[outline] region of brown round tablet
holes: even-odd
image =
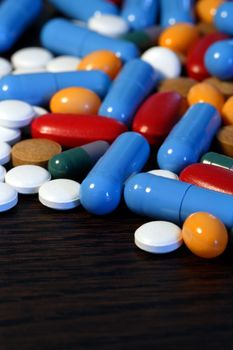
[[[233,82],[231,81],[223,81],[218,79],[214,77],[210,77],[210,78],[205,79],[205,83],[206,82],[212,85],[218,89],[226,98],[231,97],[233,94]]]
[[[198,82],[193,79],[184,77],[180,77],[178,78],[170,79],[166,79],[162,81],[160,85],[158,90],[161,92],[174,91],[178,92],[179,93],[184,97],[187,97],[187,95],[192,86],[193,86]]]
[[[12,159],[12,165],[15,166],[21,165],[28,164],[38,165],[43,167],[47,167],[48,161],[51,158],[55,155],[61,153],[62,149],[60,145],[56,142],[50,140],[44,139],[38,139],[27,139],[17,143],[12,147],[11,155]]]
[[[221,128],[217,134],[217,139],[220,147],[223,153],[228,156],[233,157],[233,125],[228,125],[230,126],[225,126]]]

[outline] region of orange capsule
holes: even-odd
[[[223,106],[222,113],[222,117],[225,124],[229,125],[233,125],[233,96],[229,97]]]
[[[177,23],[165,29],[161,34],[159,38],[159,45],[170,49],[178,53],[183,54],[185,55],[196,41],[197,41],[199,37],[199,33],[197,28],[193,25],[188,23]]]
[[[197,212],[190,215],[185,221],[183,225],[182,232],[183,239],[187,247],[195,254],[201,257],[206,258],[213,258],[218,256],[223,253],[226,248],[228,241],[228,234],[226,229],[223,223],[219,219],[212,215],[208,213],[204,212]]]
[[[84,57],[80,62],[77,68],[79,70],[100,70],[108,74],[111,79],[114,79],[119,72],[122,66],[122,62],[121,61],[113,52],[106,50],[98,50],[100,51],[95,51]]]
[[[223,2],[223,0],[199,0],[196,5],[196,13],[200,20],[206,23],[213,23],[213,19],[215,15],[217,9]]]
[[[56,113],[84,114],[97,114],[99,108],[101,104],[101,101],[98,95],[92,91],[84,88],[78,87],[71,87],[60,90],[55,94],[53,96],[50,101],[50,108],[51,112]]]
[[[203,102],[208,103],[215,107],[220,112],[221,112],[224,102],[224,98],[223,96],[217,88],[205,82],[204,82],[194,85],[189,91],[187,97],[188,102],[190,106],[196,103],[201,103]]]

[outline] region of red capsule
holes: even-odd
[[[180,174],[179,179],[182,181],[199,186],[204,188],[213,190],[233,195],[233,172],[230,170],[212,165],[208,164],[197,163],[189,166],[184,169]]]
[[[208,78],[210,75],[207,70],[204,63],[204,57],[206,52],[209,47],[209,46],[218,41],[219,41],[223,40],[229,37],[225,34],[217,32],[214,32],[203,37],[197,41],[195,45],[191,48],[187,55],[186,68],[188,76],[199,81],[201,81],[204,79]]]
[[[152,145],[160,145],[168,134],[174,125],[179,119],[181,115],[180,111],[184,100],[182,96],[178,93],[174,91],[168,92],[159,92],[152,95],[142,104],[135,116],[132,127],[133,130],[142,134],[148,141]]]
[[[58,114],[48,113],[34,120],[31,125],[32,138],[46,138],[57,142],[61,145],[69,148],[83,145],[94,141],[101,140],[111,143],[123,132],[127,131],[127,127],[122,123],[111,118],[93,115]]]

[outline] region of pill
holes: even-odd
[[[32,68],[18,68],[13,70],[12,73],[14,75],[29,74],[42,73],[46,72],[46,68],[44,67],[36,67]]]
[[[233,158],[227,156],[214,152],[209,152],[205,154],[204,154],[201,159],[200,161],[205,164],[210,164],[212,165],[221,167],[226,169],[233,170]]]
[[[216,217],[206,212],[197,212],[189,216],[185,221],[182,228],[182,235],[184,242],[189,249],[195,254],[200,257],[205,258],[214,258],[218,256],[224,252],[226,248],[228,241],[228,234],[226,229],[223,223]]]
[[[184,97],[187,97],[187,95],[191,87],[195,85],[198,82],[193,79],[185,77],[178,77],[180,78],[166,79],[162,80],[158,88],[158,91],[163,92],[167,92],[174,91],[178,93]]]
[[[233,157],[233,125],[228,125],[223,127],[219,130],[219,131],[216,136],[220,149],[224,154],[228,156]]]
[[[116,137],[127,130],[127,127],[122,123],[110,118],[92,115],[82,115],[48,114],[34,120],[31,125],[32,137],[37,138],[43,138],[50,139],[57,142],[61,145],[68,148],[80,146],[95,141],[102,140],[111,143],[115,140]]]
[[[52,73],[70,71],[75,71],[81,59],[77,57],[73,56],[66,55],[62,56],[59,56],[52,59],[47,63],[46,68],[47,71]]]
[[[229,81],[227,81],[219,80],[218,78],[214,77],[210,77],[203,81],[214,86],[227,98],[232,96],[233,94],[233,82]]]
[[[32,106],[34,110],[35,116],[34,114],[34,118],[41,116],[48,113],[48,112],[45,108],[38,106]]]
[[[45,169],[39,166],[35,165],[21,165],[16,167],[15,167],[8,171],[5,176],[5,182],[9,185],[13,187],[18,193],[25,194],[31,194],[38,193],[39,188],[46,182],[50,180],[51,176],[49,172]]]
[[[0,182],[4,182],[5,178],[6,170],[1,164],[0,166]]]
[[[112,118],[122,122],[128,125],[130,125],[137,109],[150,92],[156,87],[158,80],[158,75],[150,64],[140,59],[134,59],[124,65],[121,71],[111,86],[100,107],[98,114]]]
[[[210,75],[206,68],[204,60],[206,51],[213,43],[226,39],[227,37],[226,35],[218,32],[215,32],[210,34],[206,35],[198,40],[195,44],[188,52],[186,64],[186,68],[188,76],[199,81],[201,81],[204,79],[209,77]]]
[[[202,34],[202,36],[206,35],[216,32],[216,28],[213,23],[199,22],[197,23],[196,24],[197,28],[201,36]]]
[[[42,29],[41,34],[41,42],[44,47],[59,55],[73,55],[79,57],[84,57],[94,51],[101,50],[109,50],[113,52],[124,62],[128,61],[139,56],[138,48],[133,43],[125,41],[121,39],[108,37],[72,23],[64,19],[55,18],[47,22]]]
[[[214,23],[216,27],[219,31],[230,35],[233,36],[233,3],[231,2],[223,2],[217,9],[216,13],[214,17]]]
[[[80,185],[78,182],[68,179],[57,179],[46,182],[39,189],[39,200],[43,205],[53,209],[62,210],[67,210],[72,209],[76,207],[80,204]]]
[[[151,26],[155,24],[157,19],[159,7],[159,1],[157,0],[152,0],[147,1],[141,0],[125,0],[123,3],[121,12],[121,16],[126,20],[132,30],[137,30],[150,27]]]
[[[27,28],[38,16],[42,8],[42,1],[40,0],[30,1],[32,0],[22,0],[18,1],[12,0],[3,0],[0,5],[0,31],[1,35],[0,42],[0,52],[4,52],[10,49],[16,42],[21,35]]]
[[[12,70],[12,66],[10,62],[6,59],[2,57],[0,57],[0,78],[1,78],[6,75],[10,73]]]
[[[83,0],[65,0],[67,1],[61,0],[50,0],[51,3],[60,11],[67,16],[81,20],[85,22],[86,21],[91,17],[95,15],[104,14],[102,13],[113,14],[117,14],[118,12],[118,8],[116,5],[112,4],[107,1],[103,0],[85,0],[85,4],[84,5]]]
[[[233,172],[227,169],[208,164],[196,163],[189,166],[182,170],[179,176],[180,180],[205,188],[233,195]]]
[[[212,85],[205,82],[201,82],[191,87],[187,96],[187,100],[190,106],[197,103],[204,103],[202,102],[208,103],[215,107],[220,113],[224,104],[224,98],[220,91],[215,87]]]
[[[145,215],[157,220],[171,221],[179,225],[191,214],[198,211],[206,211],[222,220],[225,225],[230,228],[233,226],[233,218],[232,214],[233,210],[233,196],[228,194],[223,193],[203,188],[181,181],[167,178],[146,173],[141,173],[129,178],[125,185],[124,193],[124,197],[126,204],[131,211],[140,215]]]
[[[98,111],[101,104],[101,101],[98,95],[92,91],[88,89],[76,87],[71,87],[69,88],[63,89],[54,94],[50,101],[50,108],[51,112],[56,113],[61,113],[82,114],[97,114]]]
[[[129,29],[128,24],[124,19],[119,16],[115,15],[106,14],[90,17],[87,24],[89,29],[101,34],[111,37],[116,38],[128,32]]]
[[[134,237],[135,245],[139,248],[145,251],[152,253],[168,253],[174,251],[180,247],[183,242],[181,230],[178,226],[173,223],[165,221],[152,221],[147,223],[146,223],[139,227],[135,232]]]
[[[194,1],[192,0],[160,0],[160,22],[162,27],[166,27],[174,25],[175,23],[184,22],[193,23],[194,21],[194,13],[193,15]]]
[[[15,52],[11,57],[11,61],[14,67],[17,68],[36,68],[45,67],[48,62],[53,58],[53,55],[47,50],[43,48],[39,47],[26,47],[28,48],[23,48]]]
[[[148,171],[149,174],[152,174],[156,176],[160,176],[168,178],[177,180],[179,179],[178,175],[173,172],[172,172],[168,170],[159,169],[156,169]]]
[[[19,100],[10,100],[6,101],[1,101],[0,104],[0,125],[4,127],[11,128],[21,128],[29,124],[32,120],[34,115],[34,111],[32,107],[27,103]]]
[[[53,141],[45,139],[27,139],[15,144],[12,148],[11,155],[12,159],[12,163],[14,167],[19,165],[30,164],[38,165],[43,167],[47,167],[49,159],[55,155],[61,153],[62,149],[60,145]]]
[[[170,49],[173,51],[186,55],[187,53],[190,49],[197,41],[199,37],[199,33],[197,29],[193,24],[189,23],[177,23],[165,29],[161,34],[159,38],[159,45]]]
[[[3,212],[8,210],[12,208],[17,205],[18,199],[18,194],[16,190],[7,184],[5,183],[0,183],[0,212]]]
[[[20,129],[15,129],[7,128],[0,126],[0,141],[5,142],[11,145],[12,145],[20,140],[21,136],[21,132]]]
[[[139,30],[131,31],[121,36],[121,38],[127,41],[129,41],[137,45],[137,46],[142,52],[154,45],[157,44],[158,38],[161,32],[162,32],[162,28],[159,26],[153,26],[148,28],[144,28],[143,30]]]
[[[196,13],[197,15],[200,20],[207,23],[213,23],[214,17],[218,8],[223,2],[223,0],[198,0],[195,7]]]
[[[161,47],[152,47],[147,50],[142,54],[141,59],[152,65],[155,70],[160,73],[161,79],[176,78],[180,75],[181,71],[181,64],[179,59],[176,53],[175,53],[171,50],[167,48]]]
[[[97,141],[78,147],[72,148],[52,157],[48,163],[48,169],[51,174],[53,178],[66,178],[75,180],[82,181],[100,157],[105,153],[109,146],[108,142],[102,141]]]
[[[222,117],[225,124],[229,124],[232,125],[233,123],[233,95],[228,99],[227,100],[223,106],[222,111]]]
[[[233,59],[232,61],[233,53],[233,40],[228,39],[226,40],[219,41],[211,45],[206,51],[204,61],[205,61],[205,65],[209,73],[214,76],[222,80],[226,80],[231,79],[233,78]]]
[[[153,94],[148,98],[145,101],[140,107],[135,116],[133,120],[132,127],[133,130],[142,134],[147,140],[151,145],[160,145],[168,134],[172,128],[177,122],[180,118],[180,111],[183,99],[181,95],[176,92],[169,91],[171,92],[161,92]]]
[[[124,183],[132,174],[140,171],[148,159],[150,151],[149,145],[144,137],[137,133],[130,131],[132,132],[125,132],[116,139],[106,152],[94,166],[90,172],[81,184],[80,193],[80,197],[81,203],[86,210],[97,215],[104,215],[110,213],[116,209],[120,202]]]
[[[5,142],[0,141],[0,164],[4,165],[5,164],[9,162],[10,160],[11,149],[10,145],[9,145]]]
[[[100,70],[106,73],[112,79],[114,79],[121,69],[122,67],[122,63],[120,59],[112,52],[107,50],[99,50],[89,54],[83,58],[77,66],[78,71],[79,70],[88,70],[86,71],[95,70]]]
[[[191,106],[181,119],[174,127],[160,147],[157,156],[157,161],[160,168],[172,171],[178,174],[181,170],[190,164],[196,163],[203,154],[208,151],[213,138],[219,129],[221,122],[221,117],[215,108],[209,104],[205,103],[198,103]]]
[[[0,100],[16,99],[27,102],[33,105],[38,105],[42,106],[47,104],[52,96],[61,89],[73,86],[83,87],[91,90],[98,94],[101,97],[105,96],[111,82],[108,76],[104,73],[100,71],[93,71],[89,72],[85,71],[78,71],[74,72],[66,72],[52,73],[48,72],[44,73],[27,74],[15,75],[10,75],[3,77],[0,81]]]

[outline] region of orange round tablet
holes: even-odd
[[[177,23],[165,29],[161,34],[159,38],[159,45],[170,49],[178,53],[183,54],[185,55],[197,40],[199,36],[199,32],[197,28],[193,25],[188,23]]]
[[[55,94],[53,96],[50,101],[50,108],[51,112],[56,113],[61,113],[82,114],[97,114],[99,108],[101,104],[101,101],[98,95],[92,91],[84,88],[78,87],[71,87],[60,90]]]
[[[233,96],[231,96],[225,103],[223,106],[222,111],[222,117],[225,124],[229,125],[233,125]]]
[[[114,79],[119,72],[122,66],[122,63],[120,59],[112,51],[104,50],[99,50],[91,53],[83,58],[80,62],[77,68],[79,70],[100,70],[108,74],[111,79]]]
[[[205,82],[203,82],[195,85],[190,89],[188,94],[187,97],[188,102],[190,106],[196,103],[204,103],[202,102],[208,103],[215,107],[220,112],[221,112],[224,102],[224,98],[223,96],[217,88],[212,85]]]
[[[197,15],[201,21],[208,23],[212,23],[213,21],[214,16],[218,7],[223,3],[223,0],[199,0],[196,5],[196,11]]]
[[[223,253],[226,248],[228,241],[228,234],[226,229],[223,223],[219,219],[212,215],[208,213],[204,212],[197,212],[190,215],[185,221],[183,225],[182,232],[183,239],[187,247],[195,254],[201,257],[206,258],[213,258],[218,256]]]

